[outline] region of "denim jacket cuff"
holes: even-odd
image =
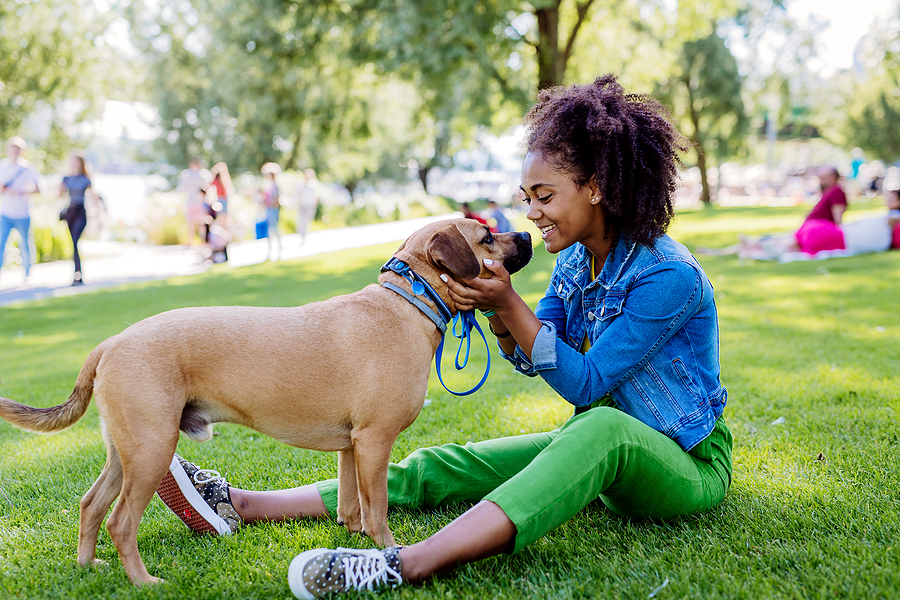
[[[500,349],[501,356],[513,364],[517,370],[527,375],[536,375],[538,371],[556,368],[556,327],[551,323],[542,321],[542,326],[535,338],[530,360],[517,344],[513,355],[507,354]]]

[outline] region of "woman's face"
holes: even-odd
[[[529,206],[527,216],[539,229],[546,248],[551,253],[557,253],[577,242],[581,243],[596,255],[601,255],[610,248],[605,236],[603,208],[599,205],[599,191],[594,184],[580,186],[573,181],[569,175],[561,172],[541,153],[528,153],[523,163],[521,188],[525,196],[525,201]]]
[[[80,174],[84,171],[83,165],[83,161],[78,155],[74,155],[70,157],[70,171],[75,174]]]

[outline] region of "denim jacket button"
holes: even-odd
[[[588,320],[594,320],[595,316],[594,311],[593,313],[592,311],[587,313]]]

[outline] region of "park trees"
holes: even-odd
[[[59,3],[45,2],[0,3],[0,136],[4,139],[15,134],[42,138],[50,142],[30,153],[30,157],[40,163],[57,160],[66,154],[75,142],[66,131],[99,113],[101,97],[115,94],[122,75],[115,50],[105,35],[110,20],[90,2],[72,1]],[[35,131],[21,131],[24,125]]]
[[[713,31],[704,38],[687,41],[683,44],[672,76],[660,81],[657,94],[673,108],[682,130],[689,138],[696,153],[696,162],[701,178],[701,201],[706,204],[712,202],[708,174],[707,154],[712,153],[720,157],[732,155],[738,146],[742,144],[749,122],[742,97],[742,77],[738,70],[737,61],[717,32]]]
[[[132,0],[126,8],[148,77],[147,92],[158,109],[164,136],[156,147],[169,163],[183,165],[194,155],[251,170],[272,159],[286,167],[310,166],[343,183],[352,192],[366,179],[400,176],[400,171],[415,171],[427,192],[429,171],[450,166],[460,150],[473,146],[484,131],[502,131],[519,121],[540,87],[587,80],[614,71],[630,90],[660,92],[699,151],[695,159],[704,174],[709,155],[720,161],[735,151],[746,129],[745,82],[722,26],[757,8],[780,6],[780,0],[683,0],[676,5],[646,1],[615,3],[608,0],[444,0],[426,3],[409,0],[345,0],[341,2],[299,2],[291,0],[264,0],[251,4],[234,0]],[[711,197],[705,184],[704,199]]]
[[[873,157],[889,163],[900,160],[900,137],[897,133],[900,129],[900,1],[894,8],[893,18],[875,23],[865,41],[864,54],[866,69],[865,76],[855,85],[855,91],[849,103],[850,107],[845,129],[848,142],[861,148]]]

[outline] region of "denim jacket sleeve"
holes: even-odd
[[[564,341],[567,319],[563,301],[550,287],[535,312],[544,325],[535,338],[530,361],[517,345],[513,355],[503,355],[520,371],[530,376],[539,375],[567,401],[577,406],[589,404],[609,393],[649,360],[697,311],[701,304],[703,289],[703,276],[691,265],[682,261],[666,261],[648,267],[634,277],[629,285],[621,311],[605,323],[588,328],[592,346],[585,355]],[[582,310],[579,305],[569,310]]]

